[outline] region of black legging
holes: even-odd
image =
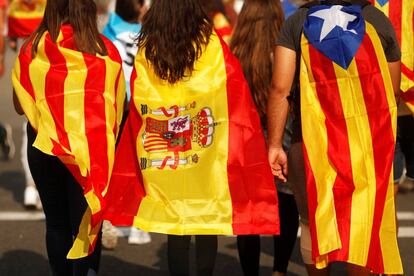
[[[191,236],[182,236],[168,235],[168,263],[170,275],[175,276],[185,276],[190,274],[189,263],[189,252]],[[216,235],[195,235],[196,252],[196,256],[197,276],[209,276],[213,275],[218,243]]]
[[[293,195],[278,192],[279,204],[280,226],[281,233],[280,236],[274,236],[274,260],[273,271],[284,273],[286,273],[290,257],[291,256],[296,239],[298,230],[299,218],[298,212]],[[260,259],[260,235],[242,235],[237,237],[237,242],[240,261],[244,275],[249,276],[254,276],[259,275]]]
[[[60,276],[81,276],[92,275],[98,271],[100,261],[101,249],[101,243],[100,236],[97,242],[94,253],[87,257],[75,260],[68,260],[66,256],[73,243],[74,237],[76,237],[81,220],[86,208],[87,204],[80,186],[71,174],[57,157],[52,156],[45,154],[32,146],[35,138],[35,132],[29,125],[27,129],[28,141],[28,147],[27,151],[29,167],[38,190],[45,214],[46,218],[46,244],[49,261],[53,275]]]

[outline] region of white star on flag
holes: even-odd
[[[324,20],[319,40],[320,42],[337,26],[343,29],[342,30],[356,34],[358,33],[353,29],[349,30],[347,27],[350,22],[354,21],[357,17],[351,14],[342,11],[343,6],[337,5],[333,5],[328,9],[320,10],[313,13],[308,16],[317,17]]]

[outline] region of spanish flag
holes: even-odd
[[[318,268],[325,268],[329,262],[342,261],[366,267],[374,273],[384,274],[403,274],[397,241],[392,168],[395,142],[397,109],[384,51],[378,35],[373,26],[362,19],[360,6],[334,6],[319,5],[310,8],[305,22],[301,45],[300,89],[301,111],[308,198],[313,260]]]
[[[67,258],[78,258],[86,256],[93,251],[97,236],[100,230],[102,219],[102,212],[105,207],[104,197],[107,191],[114,161],[116,139],[123,112],[123,104],[125,96],[125,85],[122,70],[122,62],[116,49],[110,41],[103,37],[104,41],[109,52],[109,56],[91,55],[77,51],[74,44],[72,27],[68,25],[63,25],[56,43],[51,40],[49,33],[43,35],[38,46],[36,55],[32,59],[31,50],[31,42],[27,47],[23,47],[17,59],[12,75],[13,86],[20,103],[30,123],[37,133],[36,139],[33,146],[47,154],[59,157],[75,177],[83,189],[88,206],[80,226],[78,235]]]
[[[8,16],[8,36],[14,38],[25,38],[31,35],[36,29],[41,22],[44,12],[46,4],[46,0],[35,0],[30,2],[23,0],[12,0],[10,4]]]
[[[407,104],[407,105],[414,114],[414,35],[414,0],[370,0],[375,6],[388,16],[395,29],[398,41],[399,41],[402,53],[401,63],[402,63],[401,69],[402,73],[401,78],[401,96]]]
[[[277,194],[267,157],[267,151],[260,121],[239,63],[219,36],[213,33],[202,55],[196,62],[192,75],[174,84],[170,84],[156,76],[151,65],[146,61],[144,48],[139,50],[131,80],[131,96],[130,113],[117,150],[113,174],[107,198],[108,206],[106,216],[114,225],[135,226],[145,231],[179,235],[206,234],[279,234]]]

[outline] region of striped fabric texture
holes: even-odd
[[[9,7],[8,14],[8,36],[15,38],[25,38],[31,35],[35,30],[40,23],[43,17],[44,10],[46,5],[46,0],[41,0],[29,1],[32,3],[28,3],[28,1],[16,0],[12,0]]]
[[[394,27],[396,32],[397,38],[400,44],[402,55],[401,61],[402,65],[401,69],[402,73],[401,78],[401,96],[405,101],[412,112],[414,113],[414,35],[414,0],[371,0],[369,1],[384,13],[384,14],[388,16]]]
[[[309,203],[309,213],[312,242],[312,255],[317,267],[322,268],[335,261],[342,261],[366,267],[375,273],[402,274],[402,266],[397,243],[392,167],[395,141],[397,109],[386,59],[378,36],[373,26],[366,22],[366,32],[360,46],[348,68],[344,69],[313,47],[306,37],[302,35],[302,50],[300,76],[301,107],[305,162]]]
[[[78,258],[86,256],[93,251],[102,220],[102,212],[105,207],[104,197],[107,191],[114,161],[115,149],[115,143],[123,113],[123,106],[125,95],[125,84],[122,71],[122,62],[116,49],[109,40],[103,38],[109,53],[108,56],[91,55],[77,51],[74,43],[71,25],[63,25],[56,43],[51,40],[49,33],[45,33],[41,39],[35,57],[31,56],[31,44],[26,48],[22,47],[12,73],[12,78],[14,89],[27,118],[38,134],[33,145],[44,153],[58,157],[72,173],[82,187],[89,207],[84,215],[79,229],[79,233],[67,258]]]
[[[202,55],[197,61],[192,75],[172,85],[158,78],[145,58],[143,48],[138,52],[131,81],[132,98],[130,108],[130,114],[117,149],[115,166],[108,196],[109,208],[106,216],[115,225],[133,225],[145,231],[179,235],[208,234],[279,234],[278,208],[276,188],[267,159],[267,153],[260,121],[239,63],[222,40],[214,32]]]

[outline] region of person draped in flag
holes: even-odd
[[[49,261],[53,275],[95,275],[99,267],[101,247],[100,234],[103,211],[106,205],[104,198],[107,192],[115,155],[115,144],[123,112],[123,105],[125,97],[125,84],[122,69],[122,61],[114,45],[107,39],[99,34],[96,22],[96,7],[93,0],[55,0],[47,2],[43,19],[39,27],[25,42],[16,61],[12,74],[15,107],[17,112],[26,116],[28,120],[27,133],[29,146],[27,150],[29,165],[40,195],[46,218],[46,242]]]
[[[400,79],[400,62],[401,54],[393,27],[385,15],[366,1],[355,0],[347,1],[314,1],[302,7],[285,22],[277,42],[273,83],[269,96],[268,113],[269,135],[269,159],[274,175],[284,181],[288,179],[294,192],[301,218],[301,251],[309,275],[329,275],[329,263],[337,261],[348,262],[349,275],[369,275],[373,273],[403,274],[396,237],[395,210],[393,194],[392,165],[395,141],[396,105],[394,93],[398,94]],[[291,97],[294,113],[292,144],[288,158],[282,147],[282,138]]]
[[[138,50],[131,79],[131,93],[130,112],[117,149],[115,165],[107,197],[108,207],[105,217],[115,225],[133,225],[145,231],[168,234],[168,262],[171,275],[189,275],[189,251],[191,235],[196,235],[197,269],[198,275],[212,275],[217,251],[217,235],[262,234],[279,234],[279,226],[276,190],[268,161],[265,142],[259,118],[240,64],[219,35],[214,31],[212,22],[197,0],[154,0],[143,21],[138,41]]]
[[[117,0],[115,4],[115,11],[110,14],[109,17],[108,22],[103,31],[103,35],[112,41],[117,48],[123,61],[123,68],[126,85],[127,99],[124,112],[123,120],[121,124],[121,132],[128,114],[128,110],[130,97],[130,80],[135,58],[138,48],[135,41],[140,31],[142,19],[148,8],[144,0]],[[117,243],[117,229],[111,225],[108,221],[105,221],[103,227],[102,243],[104,248],[111,249],[115,248]],[[151,237],[149,233],[140,230],[134,227],[131,227],[128,239],[128,244],[145,244],[151,242]]]
[[[234,30],[230,44],[230,48],[240,61],[262,123],[263,128],[266,134],[266,111],[268,94],[271,84],[275,43],[284,20],[284,15],[281,2],[272,0],[245,0],[238,18],[238,22]],[[298,225],[298,213],[292,192],[287,190],[286,185],[278,185],[279,212],[280,218],[280,235],[274,236],[274,256],[273,275],[277,276],[286,275],[289,260],[297,237]],[[241,235],[237,237],[237,243],[240,260],[244,275],[249,276],[259,275],[261,244],[259,235]],[[284,139],[284,143],[288,148],[289,140],[289,130],[286,130],[287,135]]]
[[[401,47],[402,54],[401,90],[401,97],[398,108],[397,131],[397,139],[394,163],[394,178],[396,191],[409,191],[414,189],[414,131],[414,119],[413,115],[414,111],[414,56],[413,52],[414,42],[414,2],[409,0],[370,0],[372,4],[382,11],[389,17],[396,31],[397,37]],[[403,176],[404,166],[406,169],[405,180],[401,182]]]

